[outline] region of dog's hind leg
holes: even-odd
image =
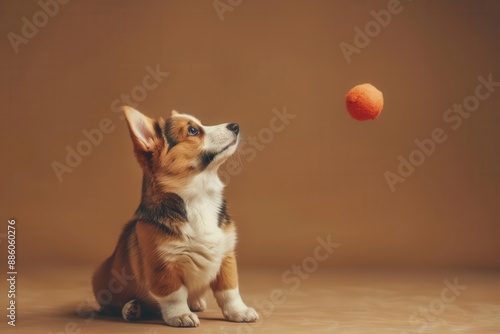
[[[137,320],[140,318],[141,314],[141,307],[140,303],[138,299],[133,299],[128,302],[123,306],[122,310],[122,314],[123,318],[127,321],[132,321]]]

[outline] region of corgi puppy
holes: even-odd
[[[236,151],[239,140],[239,126],[235,123],[205,126],[195,117],[173,111],[170,117],[156,121],[129,107],[123,107],[136,158],[143,170],[142,193],[141,201],[132,219],[125,225],[113,254],[95,271],[92,280],[93,292],[104,314],[121,314],[128,321],[139,319],[142,314],[159,313],[167,325],[178,327],[194,327],[199,325],[199,320],[195,312],[204,310],[207,306],[202,296],[210,287],[218,304],[227,320],[238,322],[254,322],[259,318],[258,313],[243,302],[238,289],[238,278],[235,254],[236,232],[234,224],[227,213],[222,184],[217,173],[219,166]]]

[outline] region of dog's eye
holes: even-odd
[[[198,129],[196,127],[190,126],[188,128],[188,134],[192,136],[197,135],[198,133]]]

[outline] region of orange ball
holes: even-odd
[[[346,94],[346,108],[352,117],[357,120],[362,121],[371,119],[372,120],[376,119],[380,114],[383,108],[384,102],[382,92],[369,83],[361,84],[354,87]]]

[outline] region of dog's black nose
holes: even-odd
[[[228,129],[236,134],[240,133],[239,132],[239,125],[236,123],[231,123],[227,125],[227,129]]]

